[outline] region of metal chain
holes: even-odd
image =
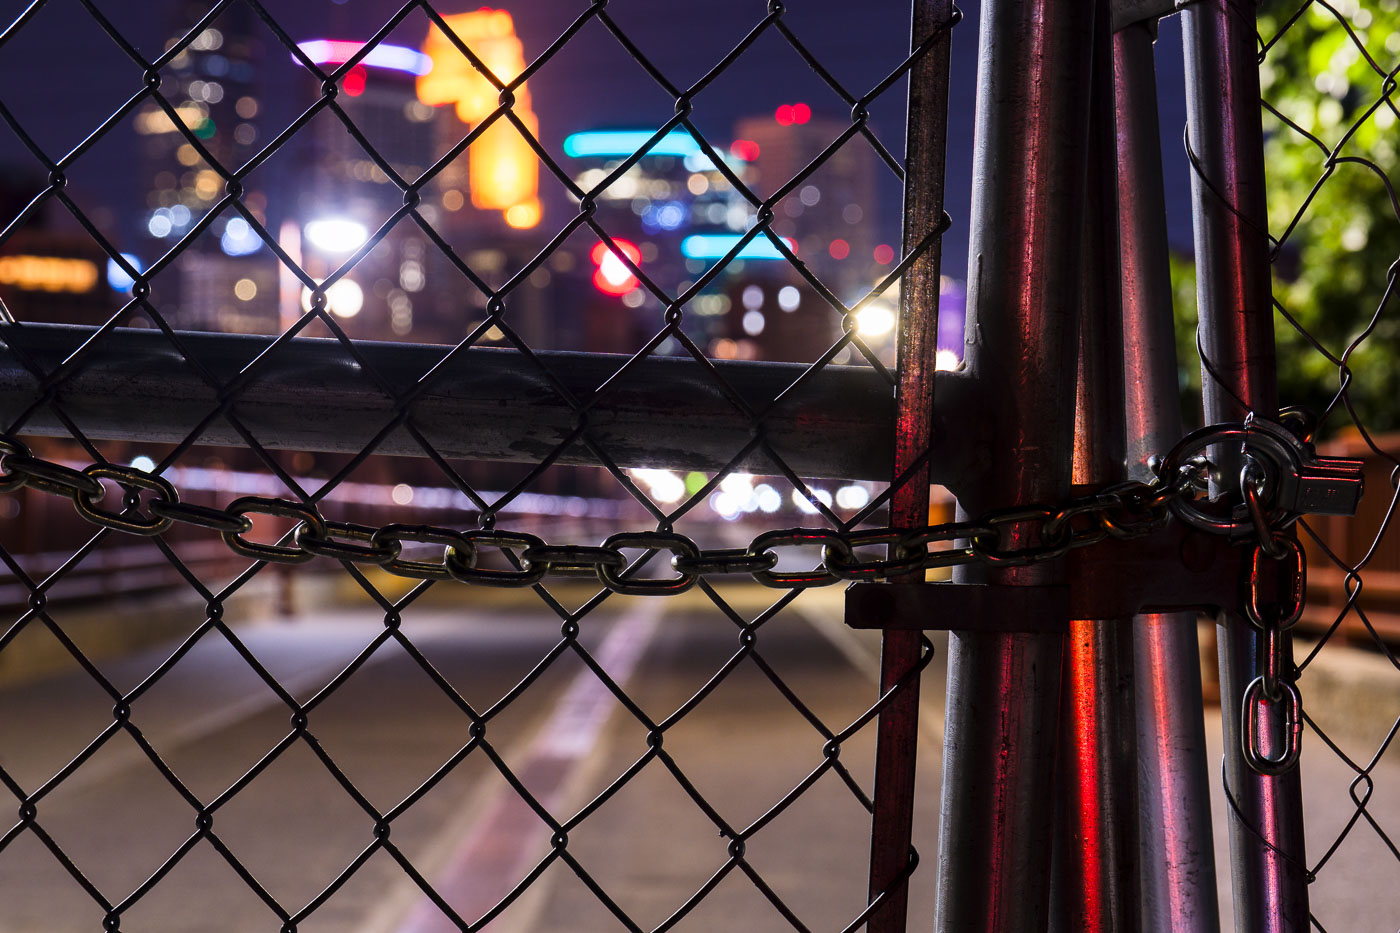
[[[1306,592],[1306,555],[1295,536],[1284,531],[1288,523],[1272,523],[1265,500],[1266,468],[1246,445],[1241,450],[1239,490],[1254,538],[1244,615],[1260,634],[1258,641],[1260,675],[1249,683],[1242,698],[1240,742],[1245,764],[1260,775],[1275,776],[1294,770],[1299,760],[1303,727],[1301,695],[1296,685],[1297,671],[1292,667],[1287,633],[1302,616]]]
[[[844,581],[875,581],[979,561],[996,566],[1021,566],[1050,560],[1109,538],[1126,539],[1147,535],[1184,510],[1213,467],[1204,457],[1185,457],[1211,438],[1209,429],[1189,435],[1163,460],[1162,474],[1154,483],[1124,482],[1054,505],[1024,505],[990,511],[975,520],[904,529],[894,527],[852,530],[798,528],[762,532],[745,548],[703,549],[686,535],[657,531],[614,534],[599,545],[553,545],[530,533],[493,528],[461,531],[439,526],[391,523],[378,527],[329,521],[312,505],[283,499],[245,495],[220,509],[182,503],[174,486],[158,475],[131,467],[95,463],[81,470],[34,457],[20,440],[0,435],[0,493],[27,488],[70,499],[79,515],[94,525],[136,535],[160,535],[179,523],[218,532],[233,552],[258,561],[298,564],[320,557],[380,567],[390,574],[418,580],[451,580],[492,587],[530,587],[550,576],[593,576],[608,590],[629,595],[671,595],[688,591],[702,576],[745,574],[766,587],[793,589],[825,586]],[[1247,686],[1242,705],[1241,744],[1246,763],[1259,774],[1278,775],[1297,767],[1303,723],[1295,670],[1286,669],[1288,631],[1302,615],[1306,585],[1306,557],[1296,539],[1271,525],[1263,501],[1262,467],[1244,450],[1240,490],[1255,536],[1244,614],[1260,630],[1261,674]],[[820,561],[808,571],[776,571],[780,548],[820,548]],[[297,522],[276,544],[247,539],[259,514]],[[639,577],[635,574],[657,552],[670,552],[673,577]],[[438,560],[407,559],[402,555],[407,545],[441,546]],[[478,566],[481,553],[499,550],[512,566],[504,570]],[[121,510],[103,507],[108,491],[104,479],[124,489]],[[885,547],[884,557],[857,555],[858,548]],[[1238,426],[1219,427],[1219,438],[1238,434]],[[630,561],[625,550],[642,551],[640,558]],[[1012,528],[1031,532],[1010,537]]]
[[[233,552],[258,561],[297,564],[319,557],[377,566],[394,575],[421,580],[454,580],[483,586],[526,587],[540,583],[547,575],[594,575],[608,590],[631,595],[669,595],[686,591],[705,575],[747,574],[762,585],[778,588],[808,588],[848,581],[873,581],[978,561],[999,566],[1019,566],[1050,560],[1107,538],[1134,539],[1163,527],[1170,518],[1169,504],[1197,486],[1201,464],[1186,465],[1154,483],[1125,482],[1053,505],[1030,505],[992,511],[973,521],[944,523],[912,529],[886,528],[852,530],[798,528],[763,532],[745,548],[704,549],[685,535],[660,531],[614,534],[600,545],[555,545],[528,533],[493,528],[462,531],[436,526],[392,523],[377,527],[329,521],[312,505],[281,499],[245,495],[222,509],[186,504],[167,479],[132,467],[96,463],[81,470],[37,458],[17,439],[0,436],[0,493],[28,487],[72,500],[79,515],[95,525],[135,535],[160,535],[179,523],[218,532]],[[776,571],[780,548],[820,548],[821,560],[809,571]],[[296,526],[273,544],[248,539],[259,515],[295,520]],[[635,577],[645,561],[657,552],[670,552],[673,577]],[[438,560],[405,559],[402,552],[411,544],[443,547]],[[511,570],[478,566],[481,553],[492,550],[506,554]],[[120,510],[102,506],[109,492],[102,480],[111,481],[125,490]],[[885,557],[860,556],[858,548],[885,547]],[[1032,533],[1011,538],[1008,531],[1028,528]],[[631,561],[624,550],[643,551],[641,558]],[[929,545],[943,542],[951,546],[931,551]]]
[[[1244,602],[1244,615],[1260,632],[1259,645],[1261,674],[1247,686],[1242,702],[1241,745],[1246,764],[1257,773],[1276,776],[1292,770],[1299,760],[1303,727],[1301,697],[1296,685],[1297,671],[1287,662],[1289,657],[1287,633],[1300,619],[1304,606],[1306,587],[1306,557],[1296,537],[1274,530],[1267,545],[1262,539],[1254,545],[1250,568],[1248,597]],[[1266,729],[1264,722],[1277,723],[1275,730]]]

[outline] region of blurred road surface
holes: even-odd
[[[36,822],[102,894],[117,903],[160,876],[120,917],[120,929],[145,933],[225,933],[281,929],[281,920],[230,864],[229,856],[290,913],[324,900],[297,928],[300,933],[433,933],[454,928],[387,851],[374,851],[341,887],[327,887],[374,842],[374,822],[306,742],[294,741],[260,771],[248,772],[290,734],[288,707],[229,642],[209,634],[132,705],[131,720],[195,799],[208,803],[239,781],[247,785],[213,811],[212,829],[229,857],[195,834],[196,812],[128,735],[119,732],[39,802]],[[685,781],[652,759],[569,834],[566,860],[554,859],[490,924],[492,932],[624,930],[598,891],[644,930],[663,924],[725,865],[728,842],[686,786],[732,826],[743,827],[764,815],[822,762],[823,736],[770,679],[769,671],[820,721],[837,730],[858,717],[873,699],[879,637],[843,628],[838,593],[808,592],[760,629],[757,656],[743,659],[689,712],[665,730],[664,748]],[[385,631],[381,614],[367,610],[310,612],[291,622],[256,622],[237,629],[243,645],[308,712],[308,733],[369,804],[385,812],[413,793],[469,741],[469,719],[407,650],[392,640],[379,645],[327,697],[312,700]],[[577,813],[648,752],[646,730],[585,662],[567,649],[490,721],[484,738],[525,788],[558,817]],[[391,843],[464,916],[473,921],[494,908],[550,854],[550,830],[478,748],[392,820]],[[739,649],[737,624],[695,593],[679,600],[610,599],[583,617],[579,639],[638,708],[660,722],[704,689]],[[745,858],[775,897],[812,931],[840,930],[864,905],[869,817],[839,777],[829,771],[751,839]],[[496,704],[560,644],[560,621],[538,603],[520,600],[412,607],[401,629],[441,679],[478,711]],[[112,723],[112,701],[78,668],[0,692],[0,763],[9,779],[28,792],[40,786]],[[76,933],[102,930],[103,911],[32,832],[25,831],[0,851],[0,933]],[[1364,817],[1322,869],[1313,890],[1314,910],[1326,930],[1392,932],[1400,922],[1396,858]],[[935,637],[938,655],[924,678],[916,842],[924,858],[912,888],[910,930],[931,930],[945,638]],[[1311,734],[1304,756],[1310,859],[1314,864],[1358,811],[1347,788],[1356,774]],[[791,923],[751,879],[732,870],[674,928],[678,930],[790,931]],[[1381,760],[1366,811],[1387,831],[1400,826],[1400,766]],[[1316,710],[1357,757],[1385,740],[1385,715],[1349,722],[1346,711]],[[131,690],[170,654],[171,646],[101,663],[118,690]],[[869,792],[873,728],[843,745],[840,759]],[[745,619],[762,611],[772,592],[739,586],[726,593]],[[1224,929],[1231,928],[1226,832],[1216,831]],[[1218,713],[1206,723],[1214,770],[1220,754]],[[1225,827],[1228,809],[1216,783],[1215,826]],[[189,849],[161,876],[163,865],[187,844]]]
[[[212,832],[270,897],[293,914],[312,901],[374,840],[374,823],[306,742],[295,741],[213,813]],[[400,644],[385,642],[308,714],[308,733],[367,801],[383,812],[410,795],[469,740],[469,719]],[[665,734],[664,747],[689,785],[732,826],[744,827],[769,810],[821,762],[824,739],[752,658],[746,658]],[[654,928],[691,897],[726,860],[728,840],[661,761],[651,761],[569,835],[567,853],[604,893],[643,928]],[[128,735],[119,732],[38,803],[37,823],[106,897],[117,903],[148,881],[195,833],[196,812]],[[218,633],[205,636],[132,706],[131,720],[196,800],[213,801],[289,734],[290,709]],[[550,851],[550,833],[481,750],[474,751],[392,822],[391,841],[458,911],[473,921],[495,905]],[[485,739],[526,788],[556,815],[571,816],[646,752],[646,730],[574,653],[567,650],[488,723]],[[610,599],[582,619],[580,641],[647,715],[660,722],[708,683],[739,649],[739,627],[714,606],[685,600]],[[773,893],[813,930],[845,926],[864,905],[869,816],[836,774],[828,772],[752,839],[746,858]],[[443,680],[479,711],[500,700],[560,642],[560,620],[524,599],[507,608],[412,607],[401,628]],[[757,655],[814,716],[836,730],[858,717],[874,699],[874,644],[839,627],[834,593],[800,598],[821,611],[784,611],[760,629]],[[0,764],[18,786],[32,792],[112,723],[112,700],[78,669],[0,693]],[[122,930],[181,933],[278,930],[282,922],[208,839],[195,841],[173,867],[120,915]],[[381,613],[348,611],[308,614],[293,622],[254,623],[237,629],[245,648],[302,704],[311,699],[385,630]],[[59,933],[102,930],[103,911],[31,832],[23,832],[0,853],[0,932]],[[420,933],[453,928],[387,852],[377,851],[296,928],[301,932]],[[570,866],[557,859],[490,925],[492,930],[615,930],[624,928]],[[676,929],[788,930],[792,928],[754,883],[735,870]],[[131,690],[170,654],[169,647],[100,664],[119,690]],[[841,760],[869,793],[873,727],[843,746]],[[937,798],[923,799],[919,846],[933,853]],[[924,787],[937,787],[939,743],[930,735],[921,762]],[[774,594],[750,587],[737,594],[735,608],[751,618]],[[929,695],[941,700],[941,686],[928,676]],[[927,898],[915,894],[915,909],[929,914]]]

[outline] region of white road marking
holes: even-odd
[[[419,860],[421,870],[434,863],[443,866],[439,871],[424,870],[438,892],[469,922],[474,922],[495,904],[500,896],[529,872],[539,858],[550,832],[532,809],[509,787],[497,783],[461,809],[459,817],[440,835],[438,849]],[[597,762],[596,748],[617,702],[612,693],[590,669],[581,670],[559,698],[551,714],[532,739],[516,774],[548,811],[562,817],[591,760]],[[625,687],[653,636],[663,608],[656,602],[645,602],[617,621],[593,656],[618,684]],[[450,933],[458,928],[410,882],[406,881],[360,929],[360,933]],[[529,903],[512,905],[522,914],[532,914]]]

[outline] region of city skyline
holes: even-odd
[[[613,57],[607,42],[571,43],[572,48],[586,47],[588,55],[608,55],[617,69],[546,66],[530,78],[537,91],[541,143],[559,159],[563,142],[571,133],[603,127],[643,129],[663,123],[674,105],[618,48]],[[747,117],[762,117],[775,104],[797,100],[833,126],[849,125],[849,116],[839,111],[840,100],[804,67],[794,69],[786,59],[775,63],[750,49],[715,84],[704,89],[696,98],[695,122],[710,141],[721,147],[733,134],[732,125]],[[379,2],[328,2],[272,8],[292,39],[302,41],[329,36],[352,41],[393,14],[394,4]],[[680,43],[666,49],[664,70],[675,78],[699,70],[722,54],[717,37],[736,32],[736,23],[748,23],[748,4],[730,3],[715,8],[716,15],[701,20],[705,41]],[[276,51],[267,55],[261,83],[279,91],[268,95],[256,121],[265,140],[291,119],[309,98],[279,92],[300,67]],[[129,207],[140,195],[126,179],[92,186],[83,169],[100,160],[86,155],[70,174],[73,191],[87,191],[101,222],[116,217],[115,225],[128,224],[134,212]],[[516,16],[527,60],[532,60],[551,39],[551,29],[562,29],[576,12],[569,3],[521,2],[510,7],[525,14]],[[969,194],[970,186],[960,181],[959,148],[950,150],[948,207],[955,224],[944,242],[944,273],[958,279],[965,273],[965,210],[958,202]],[[873,199],[881,228],[872,232],[867,221],[862,231],[872,243],[898,245],[899,185],[890,172],[880,171]],[[836,43],[842,51],[834,66],[839,73],[865,45],[832,35],[831,16],[820,16],[823,4],[804,6],[816,28],[805,30],[800,11],[793,11],[786,20],[816,49],[824,42]],[[0,75],[23,66],[26,58],[56,34],[57,24],[45,23],[43,9],[12,42],[0,48]],[[872,127],[893,154],[902,152],[903,88],[895,88],[881,100],[889,103],[872,108]],[[134,66],[122,59],[115,46],[91,25],[88,31],[64,32],[64,39],[91,52],[97,71],[104,56],[94,51],[105,48],[107,63],[130,79]],[[49,108],[39,121],[15,114],[43,145],[46,133],[54,141],[69,142],[76,130],[97,123],[75,118],[54,124],[54,115],[71,116],[61,108]],[[617,2],[609,10],[641,43],[665,41],[667,30],[648,20],[646,9]],[[554,230],[576,211],[555,181],[545,176],[540,190],[546,212],[545,230]],[[968,63],[976,48],[971,41],[954,42],[954,97],[972,95]],[[900,60],[899,29],[879,30],[880,23],[864,15],[858,24],[867,41],[884,34],[889,38],[885,64],[892,68]],[[422,42],[427,18],[418,13],[385,39]],[[100,101],[63,90],[61,79],[68,72],[57,70],[53,93],[86,103],[95,114],[104,109]],[[566,94],[550,84],[551,72],[564,74],[587,76]],[[121,154],[112,159],[121,127],[97,146],[109,164],[122,165]],[[1169,205],[1184,198],[1184,180],[1173,186],[1170,163],[1168,175]],[[138,37],[133,40],[148,55],[166,40]],[[0,150],[6,158],[32,159],[12,144]],[[795,72],[805,72],[807,83],[789,95]],[[975,37],[975,8],[963,28],[969,38]],[[864,76],[884,72],[888,68],[866,61]],[[635,95],[608,92],[620,84],[640,89]],[[863,86],[846,73],[838,75],[855,91]],[[956,117],[949,135],[970,133],[971,126],[958,127]],[[1173,224],[1173,240],[1182,240],[1181,223]],[[65,151],[65,145],[47,145],[50,154]],[[1175,131],[1164,119],[1164,136]],[[1167,67],[1175,44],[1168,42]],[[953,107],[955,115],[968,109]],[[155,29],[146,22],[146,34]],[[720,121],[732,116],[728,126]],[[140,247],[127,241],[122,246]],[[148,263],[152,256],[138,257]],[[123,30],[132,24],[118,23]]]
[[[89,129],[139,85],[140,74],[94,26],[48,22],[43,10],[0,50],[0,79],[17,71],[49,70],[51,106],[14,114],[50,154],[61,154],[81,137],[79,128]],[[671,115],[675,103],[628,60],[623,48],[612,43],[617,53],[608,67],[576,68],[571,61],[547,64],[531,81],[541,89],[537,93],[542,142],[556,157],[565,136],[590,128],[658,126]],[[697,96],[694,120],[706,136],[726,137],[736,119],[772,108],[755,104],[764,97],[754,90],[771,88],[774,106],[783,100],[808,100],[817,113],[849,120],[845,105],[808,72],[806,85],[792,86],[790,72],[807,70],[790,49],[781,64],[760,62],[765,56],[757,49],[744,56],[714,85]],[[328,4],[320,21],[311,16],[312,3],[271,11],[286,23],[289,36],[298,41],[329,36],[353,41],[367,36],[387,18],[383,4]],[[528,60],[555,38],[549,30],[567,25],[567,4],[511,4],[512,8],[529,12],[515,15]],[[82,88],[66,87],[71,75],[35,61],[48,40],[84,53],[90,73]],[[894,153],[902,150],[902,94],[889,93],[890,104],[872,111],[873,127]],[[264,141],[295,116],[296,109],[283,93],[269,94],[259,118]],[[667,48],[667,70],[678,80],[705,58],[692,42],[684,48]],[[290,55],[268,54],[261,84],[276,89],[285,86],[294,68]],[[900,42],[892,40],[879,69],[867,64],[856,80],[844,79],[860,94],[877,70],[882,74],[897,66],[901,58]],[[417,13],[389,38],[419,45],[427,28],[427,18]],[[148,24],[135,35],[148,34],[136,43],[147,56],[159,51],[165,39],[149,36],[153,28]],[[110,72],[114,89],[95,96],[92,75]],[[640,29],[639,41],[646,41],[647,24],[631,27],[624,4],[613,11],[626,28]],[[542,191],[559,218],[559,191],[546,181]],[[740,15],[726,24],[715,18],[717,32],[734,31],[749,18]],[[121,213],[121,185],[104,190]],[[710,49],[714,63],[731,44],[721,40]],[[0,148],[9,162],[21,154],[13,144]],[[572,90],[565,94],[557,79],[568,72]],[[588,86],[576,87],[573,74],[589,74]],[[74,182],[81,185],[81,165],[74,168]],[[888,193],[899,196],[896,182]],[[56,113],[72,119],[56,120]]]
[[[373,53],[339,80],[337,104],[377,153],[364,150],[334,115],[324,110],[243,180],[238,213],[229,204],[153,284],[178,328],[275,333],[295,321],[311,296],[248,225],[259,225],[316,280],[330,274],[403,200],[379,164],[413,181],[494,107],[492,90],[424,18],[416,44],[410,22],[380,40]],[[731,162],[730,176],[700,166],[709,161],[683,126],[670,132],[689,146],[684,168],[659,145],[600,196],[632,206],[603,223],[609,234],[639,241],[652,285],[634,291],[635,278],[587,231],[565,248],[593,270],[597,290],[631,308],[638,323],[589,349],[625,352],[648,333],[669,295],[682,295],[756,220],[755,208],[728,184],[731,177],[769,197],[851,126],[799,99],[763,113],[760,96],[728,127],[698,127],[701,140]],[[161,91],[177,116],[224,166],[241,166],[275,136],[282,120],[318,102],[321,89],[276,36],[262,34],[249,8],[236,4],[213,19],[161,71]],[[453,252],[487,276],[520,267],[579,207],[503,120],[420,189],[420,213]],[[792,252],[802,251],[803,259],[843,301],[854,302],[873,286],[897,256],[897,239],[875,232],[878,217],[895,213],[876,202],[882,167],[875,148],[859,137],[847,141],[822,170],[783,197],[773,231]],[[116,126],[104,144],[135,133],[135,183],[148,185],[138,212],[74,186],[84,209],[116,215],[97,224],[135,266],[145,266],[205,223],[204,214],[224,198],[223,182],[159,106],[148,100],[136,108],[130,127]],[[454,289],[447,255],[406,220],[330,289],[328,307],[359,337],[422,340],[426,332],[414,326],[413,302],[421,297],[438,306],[427,319],[427,339],[453,343],[474,324],[441,307],[442,288]],[[745,249],[768,253],[736,265],[689,299],[694,336],[709,353],[740,358],[770,357],[815,358],[839,333],[839,317],[832,310],[822,327],[762,338],[766,313],[785,311],[822,302],[786,264],[757,261],[782,258],[762,236]],[[609,134],[575,116],[561,142],[532,114],[528,84],[519,90],[514,111],[582,190],[590,190],[621,160],[642,146],[663,118],[614,116],[628,132]],[[516,37],[510,13],[482,11],[448,15],[448,21],[507,80],[530,58]],[[541,308],[576,304],[577,276],[566,276],[543,296],[523,287],[511,292],[512,319],[534,331],[536,345],[568,322]],[[361,39],[344,14],[331,20],[343,30],[296,39],[298,51],[329,72],[356,54]],[[170,7],[163,48],[171,48],[200,9],[182,0]],[[502,175],[489,158],[516,176],[530,168],[529,187],[507,195],[495,190]],[[528,283],[537,290],[571,268],[553,260]],[[584,138],[610,141],[608,153],[570,151]],[[639,184],[656,165],[679,175]],[[734,307],[734,322],[707,320]],[[658,249],[654,237],[672,232],[675,240]],[[773,284],[766,300],[756,299],[763,281]],[[466,314],[485,299],[467,295]],[[553,215],[539,230],[541,204]],[[613,285],[597,278],[615,265]]]

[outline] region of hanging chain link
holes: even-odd
[[[1200,487],[1205,464],[1197,459],[1153,483],[1125,482],[1059,504],[1022,506],[991,511],[972,521],[953,522],[912,529],[890,528],[850,530],[797,528],[762,532],[745,548],[703,549],[688,536],[662,531],[615,534],[599,545],[553,545],[532,534],[495,528],[461,531],[439,526],[392,523],[379,527],[329,521],[313,505],[282,499],[246,495],[220,509],[181,503],[177,489],[158,475],[131,467],[97,463],[80,470],[37,458],[17,439],[0,436],[0,493],[28,487],[71,500],[80,516],[95,525],[134,535],[160,535],[179,523],[218,532],[233,552],[258,561],[297,564],[319,557],[377,566],[394,575],[421,580],[448,580],[495,587],[529,587],[549,576],[592,576],[611,591],[634,595],[668,595],[686,591],[703,576],[746,574],[759,583],[774,588],[809,588],[849,581],[875,581],[978,561],[997,566],[1020,566],[1059,558],[1071,550],[1111,538],[1128,539],[1149,534],[1168,523],[1171,503]],[[777,571],[779,549],[820,548],[820,561],[809,571]],[[250,540],[257,516],[289,519],[297,523],[273,544]],[[669,551],[674,577],[636,578],[646,557]],[[407,559],[403,555],[409,545],[442,547],[438,559]],[[481,554],[495,550],[506,556],[510,569],[479,567]],[[121,509],[103,506],[109,492],[104,479],[122,488]],[[884,557],[862,556],[857,550],[884,547]],[[624,550],[642,551],[642,559],[630,560]],[[1011,529],[1031,531],[1012,539]]]
[[[1292,770],[1299,760],[1303,727],[1301,697],[1296,685],[1297,671],[1293,666],[1287,640],[1289,631],[1299,620],[1304,609],[1307,574],[1306,556],[1295,536],[1273,530],[1253,546],[1244,611],[1247,620],[1259,630],[1260,674],[1247,686],[1242,701],[1241,746],[1246,763],[1257,773],[1276,776]],[[1274,731],[1265,728],[1263,720],[1270,707],[1277,707],[1267,718],[1278,725]],[[1242,489],[1247,490],[1251,485],[1242,474]]]

